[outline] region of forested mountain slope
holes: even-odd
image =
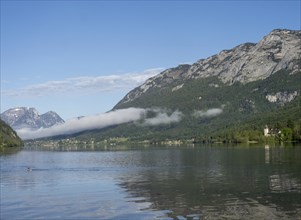
[[[1,125],[0,134],[0,148],[3,147],[19,147],[23,145],[23,144],[22,140],[21,140],[13,129],[3,121],[0,118],[0,127]]]

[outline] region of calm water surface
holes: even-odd
[[[115,151],[50,151],[31,149],[27,149],[11,154],[1,154],[1,211],[1,219],[301,219],[301,146],[289,147],[272,147],[264,146],[254,147],[196,146],[194,147],[173,147],[140,148]]]

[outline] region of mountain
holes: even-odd
[[[3,121],[0,118],[0,148],[3,147],[19,147],[23,145],[23,144],[22,140],[21,140],[13,129]]]
[[[114,109],[122,108],[130,106],[135,106],[137,102],[154,91],[158,93],[167,89],[167,88],[174,92],[185,87],[185,83],[189,83],[194,80],[199,80],[211,78],[215,78],[219,83],[209,85],[216,87],[220,85],[225,86],[230,86],[236,83],[246,84],[252,82],[265,79],[277,72],[281,70],[286,70],[293,74],[300,71],[301,37],[301,31],[284,30],[276,29],[266,36],[258,44],[250,43],[246,43],[229,50],[224,50],[217,54],[206,59],[202,59],[191,65],[181,65],[175,68],[168,69],[156,76],[148,80],[142,85],[130,92],[116,105]],[[153,105],[157,103],[149,103]]]
[[[206,59],[202,59],[191,65],[187,64],[168,69],[149,79],[142,85],[129,92],[112,110],[124,109],[132,107],[148,109],[147,116],[139,121],[113,126],[103,129],[82,132],[73,136],[74,138],[87,140],[92,138],[96,141],[116,137],[125,137],[135,140],[148,140],[185,139],[198,138],[202,140],[214,139],[223,140],[245,138],[251,140],[257,139],[263,135],[263,128],[267,125],[275,130],[287,128],[286,133],[290,135],[289,141],[293,137],[301,139],[301,115],[300,106],[301,100],[300,96],[301,74],[301,31],[275,29],[257,43],[247,43],[239,45],[229,50],[224,50],[217,54]]]
[[[47,128],[57,124],[61,124],[65,122],[64,121],[57,113],[53,111],[48,111],[50,112],[47,112],[41,115],[40,118],[42,122],[42,127]]]
[[[44,114],[40,115],[38,111],[34,108],[22,107],[16,107],[18,108],[13,108],[9,109],[1,114],[1,119],[4,121],[13,128],[17,130],[17,129],[28,128],[32,129],[47,128],[52,126],[58,124],[64,123],[64,120],[56,113],[52,111],[50,111]]]

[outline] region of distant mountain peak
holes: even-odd
[[[15,107],[17,108],[12,108],[7,110],[1,114],[1,119],[4,121],[13,128],[15,129],[28,128],[34,129],[45,128],[50,127],[54,125],[64,123],[64,121],[56,112],[52,111],[47,112],[44,114],[40,115],[40,114],[35,108],[31,107]]]

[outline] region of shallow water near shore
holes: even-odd
[[[158,147],[124,147],[118,150],[90,150],[71,147],[64,149],[41,150],[40,148],[29,148],[8,154],[4,153],[0,154],[1,164],[1,214],[0,219],[301,219],[301,146],[282,147],[258,146],[241,147],[237,146],[204,146]]]

